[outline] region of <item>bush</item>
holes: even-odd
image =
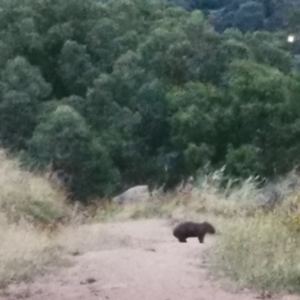
[[[261,170],[260,166],[259,157],[259,149],[251,145],[244,145],[237,149],[229,147],[226,159],[226,173],[236,177],[238,177],[246,179],[255,174],[259,174]]]
[[[36,129],[32,138],[28,144],[29,164],[35,168],[44,169],[52,162],[55,171],[62,170],[66,173],[68,178],[67,186],[74,197],[84,201],[97,196],[104,196],[111,195],[115,190],[119,183],[119,174],[117,169],[113,165],[105,149],[101,144],[91,133],[84,119],[79,113],[69,106],[63,105],[48,115],[46,119]]]

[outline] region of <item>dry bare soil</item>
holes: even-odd
[[[172,235],[172,224],[165,220],[143,220],[118,223],[111,223],[88,225],[77,235],[79,255],[72,256],[73,265],[49,272],[31,282],[15,286],[10,286],[0,298],[0,300],[30,299],[35,300],[100,300],[104,299],[119,300],[243,300],[257,299],[259,295],[248,291],[235,291],[227,285],[209,278],[206,258],[206,253],[213,245],[218,236],[206,236],[204,244],[200,244],[197,239],[188,239],[188,243],[179,243]],[[294,296],[279,297],[285,300],[300,299]]]

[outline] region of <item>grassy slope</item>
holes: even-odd
[[[12,282],[23,280],[27,279],[38,272],[43,270],[45,266],[55,261],[57,262],[62,253],[62,249],[59,242],[59,235],[55,236],[50,235],[51,225],[55,224],[58,218],[70,215],[70,210],[65,203],[65,197],[63,191],[55,189],[46,178],[23,171],[18,166],[17,161],[10,159],[1,149],[0,154],[0,238],[1,242],[0,253],[0,287],[3,287]]]

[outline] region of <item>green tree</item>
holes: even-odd
[[[3,93],[5,93],[13,90],[18,92],[25,93],[31,98],[38,101],[46,99],[50,96],[52,89],[51,85],[45,81],[39,69],[39,68],[33,66],[23,57],[17,57],[8,61],[1,75],[1,79],[3,88]]]
[[[221,94],[212,86],[192,82],[187,84],[182,88],[175,88],[168,94],[169,120],[171,131],[171,140],[177,149],[183,151],[187,147],[189,143],[193,143],[197,145],[204,143],[210,144],[213,142],[214,130],[214,120],[211,113],[214,103],[219,102]]]
[[[277,69],[261,65],[248,61],[236,61],[231,65],[230,86],[234,101],[229,109],[234,112],[235,118],[231,126],[231,142],[236,149],[244,144],[251,144],[261,150],[260,154],[262,167],[260,169],[263,175],[268,176],[272,176],[279,173],[286,172],[291,165],[295,158],[291,158],[292,144],[297,145],[296,138],[298,133],[294,131],[289,132],[289,128],[293,128],[298,123],[299,115],[299,105],[297,100],[297,83],[289,77],[283,74]],[[291,157],[288,162],[285,157]]]
[[[234,19],[234,27],[236,27],[243,32],[252,31],[256,31],[262,29],[263,29],[264,21],[264,9],[263,5],[257,2],[253,1],[249,1],[240,5],[239,9],[235,12]]]
[[[22,57],[16,57],[16,58],[8,61],[2,73],[0,84],[1,88],[0,107],[0,138],[3,146],[16,150],[25,149],[27,139],[30,138],[37,124],[37,114],[39,101],[40,101],[50,96],[51,90],[50,84],[46,83],[41,74],[38,68],[32,66]]]
[[[90,56],[86,53],[86,47],[78,44],[74,41],[67,40],[64,44],[59,57],[59,73],[63,83],[66,88],[68,94],[75,94],[80,96],[84,96],[88,88],[91,84],[96,75],[96,69],[93,67]]]
[[[211,159],[213,151],[212,147],[210,147],[203,143],[202,144],[198,146],[192,143],[188,145],[188,146],[184,153],[185,157],[186,167],[189,173],[196,176],[196,172],[206,164],[210,162],[210,157]]]
[[[60,106],[52,113],[48,117],[46,121],[37,127],[32,138],[28,143],[29,147],[28,152],[32,160],[34,165],[44,168],[52,162],[56,170],[62,170],[70,177],[69,188],[74,196],[82,200],[89,199],[98,196],[107,196],[114,192],[119,183],[119,174],[117,169],[113,165],[105,149],[97,138],[93,137],[84,119],[73,109],[67,106]]]
[[[31,136],[34,130],[37,123],[37,103],[34,99],[30,98],[28,94],[14,91],[8,91],[4,96],[0,104],[0,137],[2,146],[10,148],[14,150],[18,150],[26,148],[27,141]]]
[[[226,157],[226,165],[225,172],[233,176],[245,179],[251,176],[256,175],[261,173],[261,164],[259,156],[260,149],[252,145],[247,145],[245,144],[237,149],[233,149],[231,145],[229,145],[228,150]]]

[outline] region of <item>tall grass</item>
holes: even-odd
[[[243,185],[230,196],[235,202],[235,212],[230,219],[222,220],[220,229],[221,234],[211,252],[212,271],[218,275],[222,275],[233,280],[241,287],[250,287],[258,289],[263,292],[300,292],[300,192],[299,179],[292,189],[288,188],[290,181],[295,182],[295,177],[290,178],[296,174],[289,174],[289,175],[277,181],[275,185],[270,185],[274,188],[282,195],[282,199],[276,205],[266,206],[262,209],[254,200],[257,193],[250,193],[251,197],[245,197],[249,206],[241,205],[245,201],[241,201],[236,196],[245,190],[249,190],[249,184]]]
[[[221,174],[216,172],[198,181],[196,188],[189,191],[180,193],[176,192],[162,196],[159,192],[154,191],[155,195],[150,201],[137,202],[124,205],[120,205],[108,202],[102,203],[96,209],[95,221],[119,220],[159,217],[165,217],[179,219],[198,219],[204,214],[212,214],[216,216],[220,216],[230,218],[238,215],[243,216],[253,214],[256,206],[254,201],[248,201],[255,196],[256,188],[255,181],[251,178],[238,187],[234,188],[220,189]]]
[[[294,292],[300,292],[300,242],[299,235],[283,224],[283,215],[279,213],[266,214],[268,215],[260,214],[247,218],[239,218],[225,225],[221,236],[211,253],[212,264],[212,268],[216,273],[230,278],[243,287],[248,286],[262,290],[260,291],[277,292],[283,291]]]
[[[49,263],[58,262],[61,255],[61,248],[55,237],[49,235],[44,231],[38,230],[36,224],[42,224],[48,225],[55,223],[57,219],[70,214],[70,211],[65,202],[65,197],[63,191],[55,189],[46,178],[21,170],[18,166],[17,161],[9,158],[3,150],[0,150],[0,239],[1,243],[0,252],[0,287],[3,287],[12,282],[25,280],[44,269]]]
[[[54,239],[52,239],[43,232],[39,231],[32,225],[27,222],[22,222],[18,225],[14,224],[5,224],[2,217],[2,223],[0,227],[0,238],[1,242],[0,253],[0,288],[4,287],[8,284],[29,279],[43,270],[48,265],[53,262],[57,263],[61,257],[61,249]]]
[[[56,218],[57,219],[69,214],[69,210],[65,202],[65,196],[63,192],[54,188],[46,178],[20,169],[17,161],[9,158],[3,150],[0,150],[0,208],[7,217],[9,222],[17,222],[22,218],[27,218],[28,220],[47,223]]]

